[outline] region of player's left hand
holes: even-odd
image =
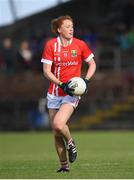
[[[87,94],[89,86],[89,80],[85,78],[83,78],[84,82],[85,80],[86,86],[85,94]]]

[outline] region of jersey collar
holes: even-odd
[[[61,41],[59,36],[58,35],[57,40],[59,44],[60,45],[61,45]],[[71,38],[69,42],[69,46],[72,42],[73,38]]]

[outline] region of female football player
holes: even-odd
[[[52,20],[51,23],[52,32],[58,36],[55,38],[53,38],[47,42],[44,48],[42,57],[41,61],[43,64],[43,71],[44,75],[50,82],[50,86],[48,90],[47,97],[47,105],[49,113],[51,125],[52,127],[55,140],[55,145],[59,159],[60,163],[60,167],[56,172],[69,172],[70,170],[69,166],[69,162],[73,162],[76,160],[77,154],[76,146],[74,141],[69,130],[67,123],[72,114],[77,106],[79,102],[79,98],[73,95],[73,89],[68,87],[68,81],[73,77],[81,77],[81,71],[82,59],[88,64],[88,69],[85,78],[83,78],[88,88],[89,81],[95,72],[96,66],[94,59],[93,60],[94,55],[84,41],[78,39],[73,37],[74,30],[73,25],[73,21],[71,17],[67,15],[65,15]]]

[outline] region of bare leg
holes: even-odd
[[[53,120],[53,129],[57,132],[61,134],[65,139],[67,141],[69,141],[71,139],[71,135],[68,127],[67,124],[66,124],[72,114],[74,110],[74,109],[71,104],[63,104],[60,108],[58,112],[56,114]]]
[[[59,157],[60,162],[65,161],[67,160],[66,149],[63,137],[60,135],[60,136],[55,134],[54,139],[55,137],[55,145],[57,152],[57,153]]]
[[[71,135],[69,128],[67,124],[65,124],[62,130],[63,132],[60,133],[63,135],[63,136],[66,142],[67,142],[72,138]]]
[[[54,137],[55,141],[55,145],[57,153],[61,162],[67,160],[66,149],[64,141],[62,134],[61,134],[53,129]],[[53,109],[49,109],[50,122],[52,127],[53,127],[53,121],[55,116],[57,112],[57,110]]]
[[[66,150],[66,146],[64,140],[65,140],[67,144],[71,139],[72,142],[72,138],[68,127],[67,124],[66,124],[72,114],[74,110],[74,109],[71,104],[63,104],[58,111],[51,109],[49,111],[51,122],[52,127],[54,132],[55,141],[55,145],[60,161],[62,168],[64,163],[64,166],[68,167],[67,157]],[[71,163],[70,159],[69,157],[69,160]],[[72,163],[74,161],[73,159]]]

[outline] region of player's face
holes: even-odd
[[[70,39],[73,37],[74,28],[73,30],[73,24],[71,20],[65,19],[67,20],[64,20],[61,26],[58,30],[58,31],[61,37],[62,36],[63,38]]]

